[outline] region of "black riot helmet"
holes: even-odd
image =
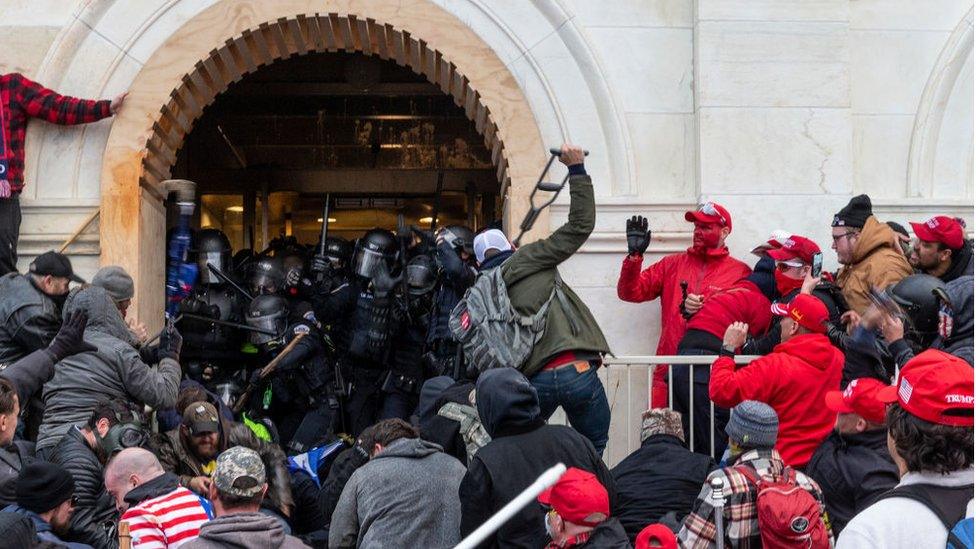
[[[198,231],[195,236],[191,252],[196,256],[199,275],[199,281],[203,284],[222,284],[221,280],[208,269],[208,263],[224,273],[228,273],[231,269],[231,245],[226,235],[218,229],[209,228]]]
[[[441,232],[446,242],[448,242],[459,256],[462,251],[470,257],[474,255],[473,247],[474,233],[470,228],[462,225],[450,225],[443,228]]]
[[[391,269],[398,255],[398,245],[394,233],[385,229],[375,228],[366,232],[356,243],[351,267],[354,273],[365,278],[371,278],[377,266],[382,262],[386,263],[387,268]]]
[[[886,289],[886,293],[897,303],[904,313],[905,333],[906,338],[923,347],[928,347],[938,334],[939,315],[940,307],[949,301],[945,283],[937,277],[925,274],[916,274],[907,277]]]
[[[252,295],[274,294],[281,290],[284,286],[285,278],[285,274],[281,258],[266,256],[261,256],[251,261],[248,270],[248,284]]]
[[[274,295],[261,295],[254,298],[248,308],[245,320],[249,327],[261,330],[261,332],[249,331],[249,340],[252,344],[260,346],[277,341],[283,336],[287,326],[288,310],[287,301],[282,297]]]
[[[418,255],[410,260],[405,267],[405,275],[408,292],[412,296],[418,296],[427,294],[432,291],[437,281],[436,274],[436,267],[430,257],[426,255]]]
[[[334,271],[343,272],[348,267],[352,254],[352,245],[346,240],[340,237],[327,237],[325,248],[325,256]]]

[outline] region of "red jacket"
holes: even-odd
[[[656,351],[657,355],[672,355],[676,353],[678,345],[686,329],[686,323],[679,310],[682,299],[681,282],[688,281],[688,292],[692,294],[702,294],[706,299],[715,293],[732,285],[749,274],[751,270],[746,264],[729,256],[728,248],[713,249],[704,254],[690,247],[685,253],[669,255],[642,271],[642,257],[627,256],[623,262],[617,286],[618,297],[624,301],[638,303],[661,297],[661,333]],[[666,368],[656,368],[654,378],[651,400],[652,407],[664,407],[667,403]]]
[[[10,183],[13,192],[20,193],[23,187],[24,161],[24,144],[28,118],[39,118],[54,124],[67,125],[89,123],[111,116],[110,100],[93,101],[60,95],[25,77],[18,73],[0,74],[0,100],[3,106],[3,126],[0,130],[4,132],[4,141],[6,145],[9,170],[6,178]]]
[[[753,282],[743,278],[730,288],[717,292],[703,302],[702,308],[687,322],[687,328],[704,331],[723,339],[726,329],[734,322],[746,322],[749,326],[749,333],[754,337],[764,334],[769,326],[772,317],[770,301]]]
[[[712,364],[709,391],[710,398],[716,405],[731,408],[745,400],[755,400],[768,403],[779,415],[779,431],[776,447],[786,464],[796,467],[805,466],[818,446],[834,429],[836,414],[825,406],[824,397],[827,392],[840,389],[844,355],[823,334],[802,334],[776,346],[771,354],[764,356],[737,370],[733,360],[728,357],[720,357]]]

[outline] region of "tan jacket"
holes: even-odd
[[[868,296],[871,288],[876,287],[882,289],[897,282],[913,273],[911,266],[897,247],[894,231],[886,224],[878,221],[874,216],[870,216],[865,223],[853,253],[853,263],[842,268],[836,281],[851,310],[862,314],[871,303]]]

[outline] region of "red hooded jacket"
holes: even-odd
[[[731,408],[746,400],[756,400],[766,403],[776,411],[779,417],[779,429],[776,447],[786,464],[796,467],[805,466],[818,446],[834,429],[836,414],[825,406],[824,399],[826,392],[840,389],[844,355],[823,334],[802,334],[776,346],[771,354],[764,356],[737,370],[733,360],[722,355],[712,364],[709,391],[710,398],[718,406]]]
[[[771,302],[753,282],[743,278],[730,288],[715,293],[704,301],[701,309],[687,321],[687,328],[704,331],[722,339],[728,326],[735,322],[746,322],[749,326],[749,334],[756,337],[765,333],[772,319]]]
[[[691,247],[684,253],[669,255],[642,271],[642,257],[627,256],[623,262],[617,286],[618,297],[623,301],[638,303],[661,298],[661,332],[656,355],[672,355],[676,353],[678,344],[686,330],[686,322],[679,309],[682,300],[681,281],[687,281],[689,294],[702,294],[706,300],[715,293],[731,286],[737,281],[747,276],[752,271],[746,264],[729,256],[728,248],[711,249],[704,253]],[[654,373],[651,401],[652,407],[662,407],[667,405],[667,393],[666,368],[657,368]]]

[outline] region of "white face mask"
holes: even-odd
[[[543,517],[545,530],[548,536],[551,540],[554,539],[554,535],[552,529],[549,518],[551,512],[547,512]]]

